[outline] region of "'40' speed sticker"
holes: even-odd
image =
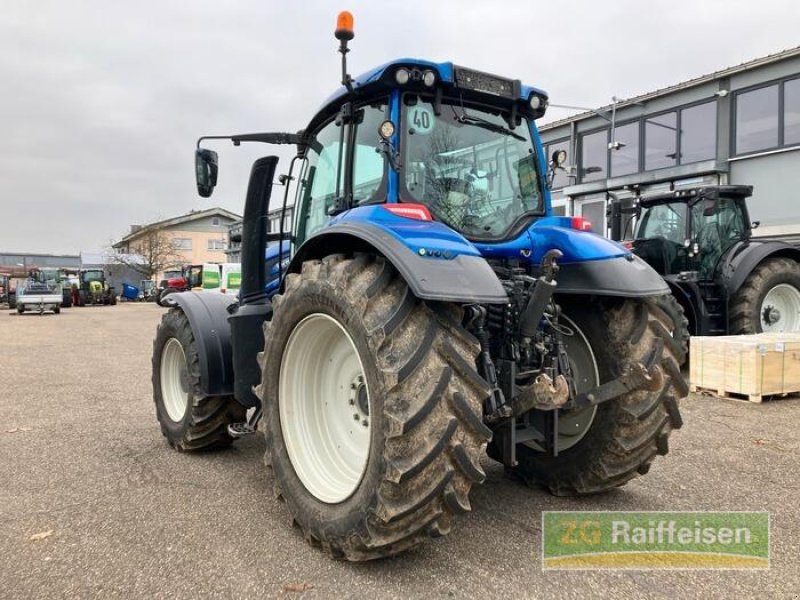
[[[430,133],[434,127],[434,116],[432,111],[428,106],[422,105],[417,105],[409,108],[409,118],[410,126],[415,134],[422,134],[424,135]]]

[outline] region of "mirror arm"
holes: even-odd
[[[197,148],[199,148],[202,141],[207,140],[228,139],[232,141],[235,146],[239,146],[241,142],[258,142],[270,144],[291,144],[296,145],[300,148],[306,147],[307,139],[302,131],[298,133],[258,133],[242,134],[223,136],[202,136],[197,141]]]

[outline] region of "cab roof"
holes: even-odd
[[[655,194],[640,198],[638,202],[641,206],[648,207],[660,204],[679,202],[693,203],[703,198],[715,199],[723,197],[735,197],[746,198],[752,195],[753,186],[745,185],[708,185],[681,189]]]
[[[514,101],[527,101],[533,94],[541,96],[546,106],[548,95],[544,90],[523,84],[519,81],[455,65],[451,62],[438,63],[419,58],[398,58],[374,68],[353,78],[352,82],[353,94],[366,94],[373,90],[396,88],[403,89],[400,85],[389,79],[394,71],[402,66],[409,69],[432,70],[437,74],[437,84],[443,84],[467,90],[470,94],[484,96],[487,100],[493,97],[507,103]],[[346,87],[343,85],[326,99],[311,123],[316,123],[333,113],[350,95]],[[469,89],[464,87],[463,74],[473,74],[487,82],[501,85],[509,83],[507,93],[500,94],[495,91],[473,87]]]

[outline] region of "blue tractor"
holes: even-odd
[[[621,246],[593,233],[582,218],[552,216],[545,159],[535,124],[547,108],[547,93],[514,80],[450,64],[400,58],[352,79],[346,69],[347,42],[352,38],[352,17],[343,12],[336,33],[342,55],[342,84],[301,132],[219,136],[233,141],[290,144],[298,148],[286,174],[275,180],[277,157],[263,157],[253,164],[244,210],[240,296],[177,293],[158,329],[154,345],[152,381],[158,420],[170,445],[182,451],[230,445],[237,438],[261,429],[275,489],[308,540],[338,558],[365,560],[391,555],[450,531],[453,516],[470,510],[469,491],[486,477],[480,463],[484,450],[522,480],[561,495],[597,493],[617,487],[648,471],[655,456],[667,454],[669,433],[682,425],[677,402],[688,392],[678,367],[682,350],[671,334],[671,320],[656,304],[669,288],[649,265]],[[267,233],[266,213],[272,189],[282,185],[285,211],[290,187],[296,190],[293,231]],[[217,154],[199,143],[195,158],[198,192],[209,197],[217,180]],[[558,154],[550,163],[555,169],[565,158]]]

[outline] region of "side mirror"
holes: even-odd
[[[218,156],[217,152],[207,149],[199,148],[195,152],[195,169],[197,189],[200,196],[206,198],[210,197],[217,182],[218,168]]]
[[[760,225],[760,221],[753,221],[751,224],[751,228],[754,229],[758,228]]]
[[[718,212],[718,204],[717,200],[713,199],[706,199],[704,204],[702,213],[704,217],[710,217],[715,216]]]

